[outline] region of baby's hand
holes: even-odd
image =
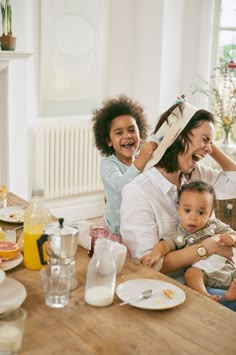
[[[154,267],[158,262],[161,258],[161,256],[155,255],[154,256],[151,252],[150,254],[147,254],[140,258],[140,262],[145,265],[150,267]]]
[[[225,233],[223,235],[222,233],[219,237],[219,242],[224,244],[228,246],[235,246],[235,240],[233,236],[229,234]]]

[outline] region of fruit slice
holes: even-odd
[[[16,257],[19,252],[19,248],[18,244],[13,242],[7,241],[0,241],[0,258],[8,260],[13,259]]]

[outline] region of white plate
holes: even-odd
[[[11,278],[6,277],[5,281],[0,285],[0,313],[3,313],[12,310],[16,309],[21,306],[27,295],[25,287],[18,281]]]
[[[2,261],[2,263],[0,265],[0,269],[6,271],[10,270],[14,268],[19,265],[22,261],[23,260],[23,256],[20,252],[14,259],[10,260],[6,260]]]
[[[24,219],[24,217],[25,209],[19,206],[13,206],[9,207],[0,209],[0,220],[5,222],[12,223],[16,224],[14,223],[20,224],[18,223],[23,223]],[[11,216],[14,215],[16,216]]]
[[[126,301],[130,298],[140,295],[144,290],[151,289],[155,291],[154,295],[148,299],[144,300],[138,300],[130,302],[130,305],[139,308],[153,310],[157,310],[168,309],[179,305],[185,301],[186,296],[184,291],[178,287],[170,283],[162,281],[150,279],[139,279],[135,280],[130,280],[123,283],[119,285],[116,289],[116,294],[122,301]],[[166,289],[173,291],[173,298],[168,298],[162,291]]]
[[[4,271],[0,269],[0,285],[5,279],[6,275]]]

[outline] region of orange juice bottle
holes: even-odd
[[[37,245],[37,239],[43,234],[44,228],[51,220],[51,216],[48,210],[45,205],[44,198],[44,193],[43,189],[34,189],[32,192],[32,198],[31,202],[29,206],[26,210],[24,216],[24,263],[26,268],[33,270],[39,270],[44,266],[41,264]]]

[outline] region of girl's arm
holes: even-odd
[[[140,151],[137,158],[135,159],[133,163],[136,167],[137,169],[142,170],[143,170],[147,162],[148,162],[152,155],[154,151],[157,147],[157,143],[150,141],[151,142],[147,142],[141,145]]]
[[[226,154],[214,144],[212,144],[212,151],[211,156],[219,165],[222,169],[224,171],[236,171],[236,163]]]
[[[169,252],[164,259],[162,267],[161,272],[165,273],[169,273],[177,270],[181,268],[186,267],[200,260],[201,259],[197,252],[198,244],[193,245],[186,248],[175,251]],[[227,246],[223,245],[216,241],[212,238],[208,238],[200,243],[205,247],[207,251],[208,255],[217,254],[225,257],[231,260],[233,255],[233,251],[232,247]]]
[[[157,145],[155,142],[147,142],[142,145],[139,155],[133,162],[130,166],[126,166],[118,160],[115,156],[111,156],[102,160],[101,165],[101,175],[106,184],[110,186],[118,192],[122,191],[123,187],[135,177],[138,176],[152,155],[153,151],[156,149]]]
[[[140,170],[139,170],[132,164],[131,166],[127,167],[126,167],[113,156],[111,156],[111,157],[103,159],[101,162],[101,176],[104,182],[118,192],[121,192],[124,186],[134,178],[140,174]]]

